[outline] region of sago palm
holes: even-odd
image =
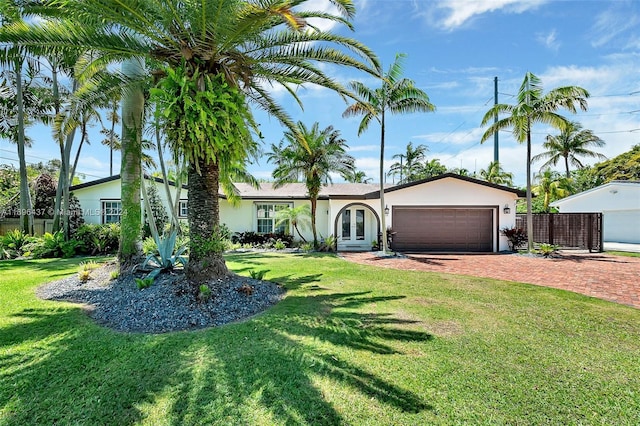
[[[350,86],[357,96],[358,100],[347,108],[343,114],[343,117],[362,116],[358,131],[359,135],[368,129],[371,122],[376,121],[380,124],[380,163],[379,167],[380,209],[381,213],[385,211],[384,190],[384,160],[386,115],[391,114],[404,114],[418,112],[430,112],[435,111],[435,106],[431,103],[427,94],[416,86],[412,80],[402,77],[402,62],[405,56],[399,53],[385,74],[379,76],[381,83],[380,87],[373,89],[358,81],[351,82]],[[383,251],[387,251],[386,224],[385,214],[381,214],[381,222]]]
[[[583,88],[576,86],[568,86],[556,88],[544,93],[541,81],[538,77],[531,73],[527,72],[517,94],[517,101],[516,105],[502,104],[496,104],[486,113],[482,120],[482,126],[494,121],[495,115],[508,115],[490,125],[481,138],[481,142],[485,141],[497,132],[504,129],[511,128],[514,139],[519,142],[527,144],[526,168],[527,180],[526,188],[527,208],[527,226],[528,250],[533,251],[533,241],[531,181],[531,128],[534,123],[544,123],[560,129],[568,121],[556,112],[560,107],[573,113],[577,111],[576,106],[583,110],[587,110],[587,100],[589,93]]]
[[[332,182],[331,173],[348,174],[354,170],[354,158],[347,154],[347,148],[346,141],[340,137],[340,132],[331,126],[321,130],[317,122],[309,128],[301,122],[297,122],[296,131],[287,131],[283,140],[277,145],[272,145],[272,150],[268,155],[268,161],[274,164],[275,168],[272,174],[275,180],[274,187],[281,187],[288,183],[295,182],[302,180],[306,186],[311,206],[311,224],[314,242],[314,247],[318,247],[316,223],[317,200],[322,187]]]
[[[606,143],[590,130],[584,129],[578,122],[568,122],[562,127],[559,135],[548,135],[543,145],[547,151],[532,157],[533,162],[546,159],[547,161],[542,164],[541,168],[555,166],[562,158],[564,161],[566,177],[571,177],[569,166],[570,164],[578,168],[585,167],[578,157],[585,157],[594,158],[605,161],[607,157],[590,149],[592,147],[603,147]]]
[[[2,29],[0,39],[57,48],[81,44],[101,54],[96,63],[103,64],[129,59],[158,61],[166,66],[155,75],[161,78],[173,71],[192,81],[180,102],[164,104],[166,115],[176,117],[182,113],[183,120],[174,123],[170,145],[188,159],[189,188],[188,216],[192,241],[213,241],[219,224],[218,190],[221,178],[227,170],[236,169],[251,149],[249,134],[245,131],[251,118],[247,102],[265,110],[291,129],[295,128],[287,113],[276,101],[269,89],[273,85],[282,87],[300,104],[296,89],[300,84],[311,83],[345,94],[346,90],[323,71],[322,63],[353,67],[377,74],[378,62],[371,50],[357,41],[308,23],[311,18],[350,28],[355,9],[352,0],[328,0],[335,7],[336,13],[304,9],[313,2],[305,0],[216,0],[182,1],[139,0],[132,2],[117,0],[55,0],[33,11],[55,19],[54,25],[37,24]],[[193,282],[228,273],[221,252],[192,250],[187,273]],[[123,111],[123,160],[129,154],[125,146],[139,137],[135,132],[125,138],[125,130],[139,125],[141,92],[131,92],[137,102],[128,102],[137,109]],[[224,103],[224,110],[217,109],[218,116],[207,116],[215,102],[213,95],[234,100]],[[213,87],[217,88],[214,94],[202,94]],[[131,155],[139,159],[139,149]]]

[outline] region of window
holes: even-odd
[[[276,213],[289,207],[289,204],[271,204],[262,203],[256,204],[257,220],[257,233],[261,234],[274,233],[288,233],[289,229],[289,221],[286,221],[278,226],[276,226]]]
[[[365,222],[364,215],[365,211],[359,209],[355,211],[356,213],[356,240],[364,240],[365,236]]]
[[[342,215],[342,238],[345,240],[350,240],[351,238],[351,210],[345,210]]]
[[[120,221],[122,210],[121,202],[117,200],[111,201],[102,201],[102,223],[119,223]]]
[[[187,205],[187,201],[185,200],[180,200],[179,203],[178,211],[178,215],[180,218],[184,218],[187,217],[188,210]]]

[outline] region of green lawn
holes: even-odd
[[[78,305],[37,300],[33,292],[36,285],[77,271],[78,260],[0,261],[0,425],[19,424],[239,424],[392,424],[396,425],[467,424],[592,424],[637,425],[640,421],[640,310],[553,289],[499,281],[420,272],[405,272],[355,265],[329,255],[248,254],[228,256],[229,267],[247,276],[250,270],[267,270],[266,278],[283,283],[290,290],[285,300],[265,313],[244,323],[199,331],[152,335],[117,333],[93,324]]]

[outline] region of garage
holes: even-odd
[[[406,206],[394,206],[392,219],[393,241],[392,246],[394,250],[403,251],[445,251],[468,252],[489,252],[494,251],[494,208],[473,208]]]

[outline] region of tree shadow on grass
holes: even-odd
[[[266,314],[244,323],[194,332],[184,332],[156,335],[117,333],[92,324],[79,308],[30,309],[12,314],[13,324],[0,329],[0,347],[4,348],[0,362],[0,410],[5,424],[46,424],[69,423],[100,424],[133,424],[144,420],[171,424],[254,423],[261,421],[292,424],[337,424],[345,422],[341,415],[325,396],[328,390],[319,387],[317,379],[343,384],[377,404],[386,405],[404,412],[413,413],[433,408],[412,392],[392,384],[372,371],[347,359],[340,347],[382,355],[400,353],[394,347],[393,341],[427,342],[433,338],[430,334],[397,328],[409,321],[395,319],[389,314],[363,313],[351,310],[386,301],[399,300],[402,296],[376,297],[367,292],[290,296]],[[321,351],[313,342],[323,342]]]

